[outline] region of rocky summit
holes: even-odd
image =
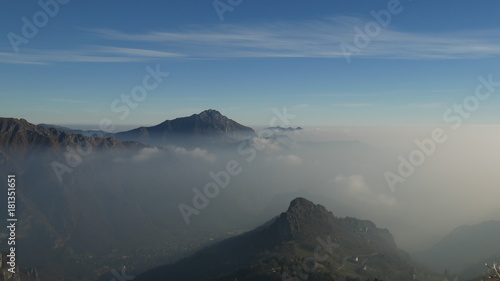
[[[125,140],[140,141],[144,143],[158,145],[183,143],[183,144],[199,140],[198,143],[213,142],[227,142],[249,138],[255,136],[255,131],[251,128],[240,124],[223,115],[217,110],[210,109],[197,114],[186,117],[177,118],[173,120],[167,120],[157,125],[149,127],[142,127],[116,134],[116,138],[120,140]]]
[[[255,230],[228,239],[203,249],[193,255],[174,264],[162,266],[138,276],[135,280],[142,281],[165,280],[315,280],[392,280],[396,281],[413,280],[440,280],[425,269],[415,264],[408,255],[397,247],[392,236],[388,230],[378,228],[370,221],[348,218],[338,218],[321,205],[317,205],[304,198],[296,198],[290,204],[289,209]]]

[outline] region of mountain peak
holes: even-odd
[[[224,116],[218,111],[213,109],[203,110],[200,114],[197,115],[202,116]]]
[[[279,216],[258,228],[238,236],[227,239],[203,249],[191,256],[172,264],[156,268],[140,275],[135,280],[141,281],[162,280],[177,280],[181,281],[196,280],[283,280],[287,276],[299,276],[301,263],[308,259],[314,260],[316,270],[305,276],[312,280],[339,280],[341,276],[356,276],[360,280],[379,278],[389,281],[404,281],[415,280],[417,274],[420,280],[435,280],[427,278],[428,271],[415,272],[413,264],[407,254],[398,249],[389,232],[374,225],[364,226],[364,221],[353,219],[343,219],[335,217],[321,205],[312,202],[299,196],[291,201],[289,208]]]
[[[293,200],[292,200],[288,209],[288,211],[290,211],[296,208],[307,208],[311,209],[317,206],[312,202],[302,197],[298,197]]]
[[[299,197],[292,200],[286,213],[302,218],[306,218],[310,216],[315,216],[326,217],[330,215],[334,216],[323,206],[319,204],[315,204],[312,202],[302,197]]]
[[[150,144],[181,143],[183,146],[192,141],[198,146],[201,137],[205,142],[231,142],[246,139],[255,136],[255,131],[251,128],[242,125],[230,119],[222,114],[218,111],[213,109],[209,109],[187,117],[182,117],[171,120],[167,120],[157,125],[150,127],[143,127],[120,133],[116,135],[119,140],[139,140]]]
[[[227,123],[234,122],[222,114],[218,111],[213,109],[207,109],[209,110],[205,110],[198,114],[194,114],[190,117],[194,117],[199,119],[205,122],[218,124],[216,123],[218,123],[226,125]]]
[[[29,126],[30,124],[28,121],[24,119],[10,118],[5,118],[1,117],[0,120],[0,128],[1,132],[6,131],[17,125],[18,126]],[[33,127],[34,125],[31,124]]]
[[[332,222],[336,220],[336,217],[324,207],[322,205],[316,204],[302,197],[298,197],[291,201],[288,210],[280,215],[278,224],[281,229],[280,233],[284,233],[287,239],[304,239],[302,238],[313,232],[324,231],[321,226],[331,225]]]

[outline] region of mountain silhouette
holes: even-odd
[[[2,148],[16,154],[16,156],[22,156],[28,152],[37,152],[50,150],[63,149],[67,147],[74,147],[88,144],[95,148],[102,149],[133,148],[141,148],[145,146],[135,142],[121,142],[113,138],[89,137],[79,134],[68,132],[54,128],[48,128],[30,123],[24,119],[8,118],[0,118],[0,148]]]
[[[149,127],[142,127],[127,131],[118,133],[115,135],[117,139],[125,141],[140,141],[144,143],[159,145],[167,143],[171,144],[175,143],[206,142],[228,142],[241,140],[255,136],[255,131],[251,128],[240,124],[230,119],[223,115],[217,110],[210,109],[197,114],[186,117],[177,118],[173,120],[167,120],[157,125]]]
[[[348,218],[337,218],[325,208],[304,198],[296,198],[291,202],[287,211],[254,230],[218,243],[203,249],[191,256],[175,263],[153,269],[138,276],[135,281],[172,280],[180,281],[187,280],[323,280],[363,280],[377,278],[383,280],[403,281],[408,280],[440,280],[427,271],[414,265],[407,254],[398,248],[388,230],[378,228],[370,221]]]
[[[473,225],[467,225],[461,226],[455,229],[438,243],[431,248],[421,253],[415,254],[415,258],[423,263],[428,265],[428,267],[440,272],[447,270],[452,272],[459,273],[468,266],[480,263],[480,266],[472,266],[478,270],[477,274],[484,270],[484,261],[480,260],[500,255],[500,245],[497,241],[500,236],[500,221],[492,220]],[[467,269],[465,274],[472,278],[474,273],[471,269]]]

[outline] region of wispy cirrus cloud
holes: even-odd
[[[355,34],[354,27],[363,27],[368,20],[355,17],[340,16],[322,20],[295,22],[279,22],[250,25],[235,25],[226,24],[209,27],[193,26],[178,32],[168,32],[152,31],[144,33],[125,33],[120,31],[107,29],[95,29],[89,31],[101,37],[114,40],[144,42],[167,43],[177,45],[194,45],[214,48],[215,50],[191,48],[189,56],[224,57],[301,57],[324,58],[343,58],[344,54],[339,47],[341,42],[351,43]],[[459,31],[443,33],[417,33],[394,30],[389,27],[376,36],[371,44],[360,53],[352,56],[403,59],[445,59],[474,58],[500,55],[500,30],[479,30]],[[225,52],[218,52],[221,48],[225,48]]]
[[[105,46],[94,46],[75,50],[38,50],[28,49],[21,53],[0,52],[0,63],[27,64],[39,64],[62,63],[72,62],[81,63],[112,63],[135,62],[139,62],[161,58],[175,58],[182,57],[182,54],[145,49],[129,48]]]
[[[335,104],[332,106],[341,107],[348,107],[352,108],[355,107],[367,107],[373,105],[369,103],[341,103],[339,104]]]
[[[221,24],[209,26],[185,26],[176,31],[145,31],[138,34],[111,29],[84,29],[85,33],[101,45],[77,50],[27,50],[19,54],[0,52],[0,62],[9,63],[30,63],[34,64],[58,62],[126,62],[143,61],[151,59],[170,59],[174,58],[195,59],[267,58],[319,58],[344,59],[344,54],[339,45],[344,42],[352,44],[355,34],[354,27],[363,27],[369,19],[347,16],[339,16],[318,20],[313,20],[296,22],[288,21],[280,21],[250,24]],[[468,59],[500,56],[500,30],[458,30],[454,32],[438,33],[419,33],[397,30],[389,26],[373,39],[369,46],[356,53],[351,54],[351,58],[407,59],[416,60]],[[148,48],[137,48],[139,44]]]
[[[86,103],[89,101],[81,100],[72,99],[60,98],[52,98],[47,100],[50,100],[48,101],[63,103]]]
[[[436,108],[440,108],[444,106],[444,103],[412,103],[408,106],[415,108],[427,109]]]
[[[163,58],[161,57],[167,58],[180,57],[183,55],[177,53],[160,51],[132,48],[111,47],[107,46],[98,46],[94,48],[96,48],[96,52],[106,54],[116,54],[128,57],[145,58],[143,57]]]

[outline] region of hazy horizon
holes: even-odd
[[[428,126],[339,126],[305,127],[300,131],[278,133],[288,137],[284,148],[262,139],[263,150],[257,153],[258,164],[252,160],[244,170],[262,170],[259,182],[270,188],[265,194],[271,195],[306,190],[312,194],[328,196],[341,202],[340,211],[345,213],[335,215],[357,217],[374,221],[378,226],[388,228],[394,235],[399,246],[410,252],[417,252],[432,246],[457,227],[494,219],[500,220],[496,198],[500,193],[494,186],[500,179],[495,169],[500,165],[500,125],[465,125],[455,130],[450,126],[438,125]],[[447,137],[444,143],[436,144],[434,152],[425,158],[423,164],[415,167],[415,172],[402,182],[397,182],[393,191],[384,174],[388,171],[397,175],[401,156],[407,160],[413,151],[422,151],[414,142],[429,139],[436,128],[443,129]],[[187,161],[203,160],[196,169],[203,180],[209,171],[216,171],[230,155],[245,159],[236,148],[218,149],[203,148],[197,153],[194,148],[186,148],[176,145],[180,148],[164,147]],[[273,179],[273,174],[288,174],[287,169],[296,171],[292,180],[285,178],[281,180]],[[261,204],[257,209],[265,207],[266,196],[257,194],[261,188],[249,192],[256,198],[260,198]],[[250,175],[243,173],[237,177],[239,183],[246,182],[251,185],[254,181]],[[157,152],[149,152],[144,155],[144,169],[156,162],[148,162]],[[267,125],[256,129],[257,135],[266,133]],[[281,127],[297,127],[292,118],[289,124]],[[344,143],[353,143],[353,147],[340,148]],[[173,177],[167,181],[180,182],[184,180]],[[330,159],[330,153],[343,157]],[[235,189],[242,189],[237,183]]]

